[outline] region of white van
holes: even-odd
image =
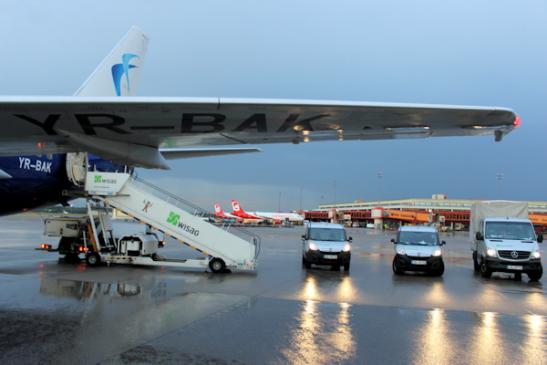
[[[533,224],[528,218],[528,206],[526,202],[497,201],[487,201],[476,203],[472,208],[470,230],[471,247],[475,271],[480,272],[482,277],[489,278],[493,272],[500,272],[513,273],[518,281],[522,278],[522,273],[526,273],[531,281],[538,281],[542,276],[543,270],[539,245],[543,240],[543,236],[535,234]]]
[[[352,238],[347,236],[344,227],[338,224],[309,222],[305,226],[305,233],[302,237],[302,264],[309,269],[312,264],[323,265],[330,265],[333,270],[339,270],[342,265],[345,271],[349,271],[350,267],[351,253],[351,246]]]
[[[435,228],[422,226],[404,226],[399,228],[396,239],[390,240],[394,244],[395,256],[392,264],[393,272],[398,275],[402,274],[406,271],[412,271],[427,272],[436,276],[441,276],[444,272],[444,264],[442,254],[441,246],[447,244],[443,241],[440,241],[438,233]]]

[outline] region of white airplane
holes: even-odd
[[[232,215],[240,217],[248,216],[252,217],[261,218],[272,221],[277,224],[279,224],[284,221],[297,222],[304,222],[304,217],[296,213],[272,212],[261,212],[257,211],[253,212],[248,212],[244,210],[240,203],[236,200],[232,200],[232,208],[233,210]]]
[[[511,109],[496,107],[486,107],[310,100],[239,99],[218,97],[202,98],[180,97],[134,97],[149,38],[138,29],[133,27],[96,69],[73,96],[0,96],[0,196],[3,202],[0,212],[5,214],[48,204],[67,203],[62,191],[70,188],[72,182],[66,177],[72,173],[68,162],[77,160],[75,152],[87,152],[96,155],[95,163],[114,163],[136,167],[168,169],[167,159],[252,152],[260,150],[248,144],[275,143],[295,143],[331,140],[368,140],[422,137],[493,135],[497,141],[520,125],[520,120]]]

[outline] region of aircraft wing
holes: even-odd
[[[232,149],[233,145],[273,143],[295,143],[331,140],[365,140],[451,136],[494,135],[497,141],[520,125],[520,118],[510,109],[495,107],[484,107],[363,102],[210,98],[123,97],[0,97],[0,156],[87,151],[119,162],[150,168],[169,168],[160,150],[178,151],[180,156],[187,150],[197,155],[209,155],[206,150],[223,150],[227,153],[239,153]],[[248,152],[255,149],[251,148],[243,151]]]

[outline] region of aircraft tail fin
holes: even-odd
[[[243,213],[244,212],[239,203],[237,200],[232,200],[232,210],[235,212],[239,212]]]
[[[138,28],[133,26],[108,55],[103,60],[99,65],[75,93],[75,96],[135,96],[140,74],[143,64],[148,42],[147,36]]]
[[[219,203],[215,203],[214,205],[215,215],[218,216],[223,216],[224,214],[224,213]]]

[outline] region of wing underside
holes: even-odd
[[[208,98],[198,99],[186,98],[94,97],[68,97],[12,98],[0,98],[0,155],[7,156],[11,155],[90,151],[105,157],[143,167],[166,167],[159,149],[177,151],[182,157],[187,149],[200,156],[199,149],[246,144],[293,143],[333,140],[364,140],[450,136],[494,135],[498,141],[521,123],[512,110],[498,107],[477,107],[433,105],[351,102],[264,100]],[[231,151],[225,153],[241,153]]]

